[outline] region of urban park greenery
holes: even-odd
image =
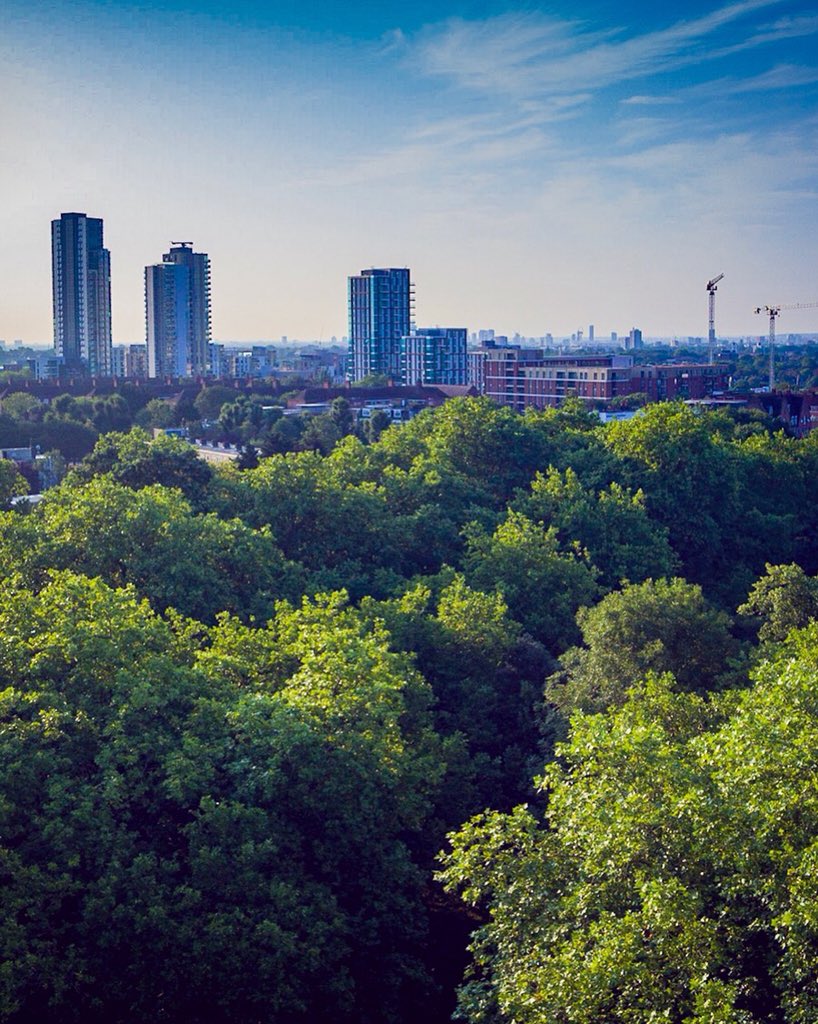
[[[698,413],[681,404],[649,406],[632,419],[603,426],[578,403],[522,416],[479,399],[456,399],[407,423],[358,434],[345,408],[334,407],[301,451],[271,443],[259,459],[211,468],[183,441],[123,428],[121,403],[54,407],[51,419],[101,436],[36,507],[7,507],[22,485],[9,467],[0,480],[0,1017],[6,1023],[332,1024],[440,1024],[454,1015],[475,1024],[817,1024],[818,1006],[818,437],[796,440],[730,413]],[[196,412],[271,429],[283,418],[233,394],[216,394]],[[43,411],[19,400],[6,415],[36,419]]]

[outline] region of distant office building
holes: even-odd
[[[276,363],[276,350],[274,346],[253,346],[249,349],[237,350],[232,350],[228,353],[222,352],[221,357],[222,376],[228,376],[239,379],[268,377],[273,374]]]
[[[467,380],[467,332],[465,328],[436,328],[420,328],[402,339],[402,380],[405,385],[425,384],[465,385]]]
[[[625,347],[630,350],[643,348],[642,330],[633,327],[630,332]]]
[[[591,344],[595,341],[595,324],[590,324],[588,330],[588,339]]]
[[[70,372],[87,372],[93,375],[111,376],[111,321],[110,254],[103,244],[103,221],[99,218],[89,218],[83,213],[63,213],[60,218],[52,221],[52,279],[54,346],[56,354]]]
[[[174,245],[163,257],[162,263],[145,268],[146,335],[149,377],[175,377],[196,376],[206,371],[210,355],[211,322],[210,303],[210,262],[207,254],[193,252],[191,243],[183,242]]]
[[[633,356],[620,355],[544,356],[541,350],[498,349],[488,351],[484,364],[484,393],[499,404],[509,406],[520,412],[527,408],[541,409],[560,405],[568,398],[578,398],[593,406],[604,405],[614,399],[637,393],[644,394],[649,402],[679,399],[701,399],[726,389],[730,385],[727,365],[690,364],[634,365]]]
[[[407,268],[373,269],[348,277],[349,340],[349,372],[352,380],[357,381],[371,374],[383,374],[396,382],[401,379],[401,339],[411,333],[411,296],[410,272]]]

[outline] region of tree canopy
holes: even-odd
[[[451,1017],[471,938],[472,961],[457,1012],[474,1024],[815,1024],[818,956],[814,789],[818,687],[818,436],[787,438],[769,419],[742,412],[697,412],[682,404],[649,405],[630,420],[605,425],[578,401],[521,416],[483,400],[454,399],[405,423],[361,425],[343,397],[317,417],[285,415],[284,398],[210,386],[149,406],[146,389],[124,387],[114,395],[13,401],[0,415],[0,438],[62,453],[43,463],[44,499],[32,508],[9,505],[24,483],[10,462],[0,470],[0,1022],[139,1022],[442,1024]],[[197,422],[243,447],[238,463],[213,467],[183,440],[130,428],[136,420]],[[441,880],[434,881],[435,858],[449,834]]]

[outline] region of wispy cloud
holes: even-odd
[[[479,21],[453,19],[424,31],[408,48],[412,64],[431,75],[447,79],[461,88],[497,95],[542,95],[601,88],[707,60],[720,49],[707,50],[706,41],[721,29],[748,16],[779,4],[782,0],[741,0],[698,18],[680,21],[664,29],[628,35],[623,29],[593,30],[583,23],[533,12],[510,13]],[[771,36],[812,32],[811,19],[780,20],[765,33],[757,31],[731,48],[763,45]]]
[[[695,100],[719,98],[723,99],[744,94],[759,93],[804,87],[818,83],[818,68],[791,64],[779,64],[756,75],[744,77],[728,77],[716,78],[679,89],[673,95],[635,95],[622,100],[620,105],[627,107],[676,105]]]
[[[624,99],[620,102],[626,106],[653,106],[672,105],[680,103],[681,99],[677,96],[663,95],[641,95],[637,94]]]

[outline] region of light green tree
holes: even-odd
[[[759,639],[763,641],[779,641],[784,639],[791,630],[803,627],[818,617],[818,579],[808,576],[798,564],[772,565],[767,563],[765,575],[754,583],[746,602],[738,609],[739,614],[760,617]]]
[[[604,715],[574,716],[571,737],[541,781],[548,800],[543,819],[524,806],[507,815],[486,813],[451,837],[452,847],[444,859],[444,881],[480,910],[486,923],[473,936],[473,968],[461,992],[461,1016],[472,1022],[599,1024],[763,1024],[807,1024],[818,1018],[818,922],[815,879],[818,862],[818,798],[808,781],[818,772],[818,626],[792,637],[755,671],[754,688],[709,700],[693,693],[672,693],[670,680],[653,677],[634,689],[625,704]]]

